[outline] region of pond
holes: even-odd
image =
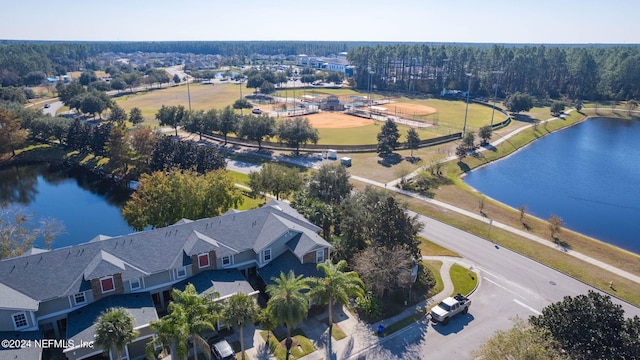
[[[55,218],[64,224],[65,232],[54,239],[52,247],[57,248],[88,242],[99,234],[114,236],[135,232],[121,216],[120,210],[130,193],[128,189],[115,186],[111,181],[105,180],[82,169],[53,169],[49,165],[39,164],[35,165],[14,166],[0,169],[0,202],[9,203],[11,209],[18,207],[31,214],[36,222],[45,218]],[[35,243],[36,247],[45,247],[41,241]]]
[[[637,142],[640,137],[640,121],[605,118],[594,118],[544,137],[504,159],[470,172],[464,179],[466,183],[490,197],[516,208],[525,205],[528,213],[546,220],[553,214],[562,218],[565,227],[633,252],[640,254],[640,196],[640,147]]]

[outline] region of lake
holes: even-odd
[[[594,118],[544,137],[506,158],[470,172],[464,179],[466,183],[488,196],[516,208],[525,205],[529,214],[546,220],[553,214],[562,218],[565,227],[633,252],[640,254],[640,190],[640,147],[637,142],[640,137],[640,121],[605,118]]]
[[[48,165],[38,164],[4,168],[0,170],[0,202],[4,202],[21,207],[27,212],[32,214],[36,222],[40,219],[52,217],[64,222],[65,232],[54,239],[52,247],[57,248],[88,242],[96,236],[100,234],[112,236],[122,235],[134,232],[127,224],[120,214],[120,209],[129,196],[127,189],[115,188],[111,182],[99,178],[81,169],[52,171]],[[36,247],[44,247],[43,241],[36,241]]]

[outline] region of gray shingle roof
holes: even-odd
[[[42,358],[42,348],[38,346],[34,346],[31,341],[32,346],[19,348],[3,348],[0,344],[0,360],[12,360],[21,359],[36,360]],[[43,334],[37,331],[25,332],[19,332],[0,332],[0,339],[21,340],[39,340],[43,339]]]
[[[317,234],[321,229],[312,224],[285,203],[273,201],[260,208],[252,210],[193,221],[181,221],[168,227],[140,232],[112,238],[98,236],[88,243],[0,261],[0,283],[35,301],[42,301],[75,294],[87,288],[90,276],[113,275],[115,271],[121,271],[124,280],[161,272],[191,263],[188,253],[215,250],[218,256],[232,255],[251,249],[258,249],[265,244],[273,243],[277,237],[290,230],[305,234],[292,249],[300,258],[311,245],[330,247],[328,243]],[[195,242],[190,243],[189,237]]]
[[[1,283],[0,284],[0,309],[32,310],[36,311],[39,307],[39,303],[38,301],[27,296],[22,293],[11,288]]]
[[[183,291],[189,283],[193,284],[200,295],[208,290],[212,289],[219,293],[220,298],[240,292],[248,294],[254,291],[253,287],[249,284],[237,269],[229,269],[227,270],[211,270],[202,272],[192,277],[174,285],[174,288]]]
[[[74,340],[74,344],[80,344],[80,340],[87,342],[94,340],[95,329],[94,324],[102,312],[113,307],[122,307],[134,317],[135,321],[134,327],[139,327],[148,324],[152,321],[159,319],[151,297],[149,293],[138,293],[136,294],[116,295],[107,297],[72,312],[68,315],[67,322],[67,340]]]
[[[323,277],[324,275],[322,271],[317,269],[317,263],[302,263],[292,252],[287,251],[277,258],[273,260],[268,264],[261,268],[257,269],[257,272],[267,285],[275,283],[272,278],[278,278],[281,273],[288,274],[288,272],[292,270],[296,276],[302,275],[305,277]]]

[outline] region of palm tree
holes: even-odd
[[[181,307],[174,307],[172,312],[161,319],[150,323],[150,327],[158,334],[146,347],[147,357],[152,359],[154,350],[156,346],[161,346],[165,349],[169,350],[172,360],[180,360],[186,358],[188,351],[188,342],[189,332],[186,315],[184,311]]]
[[[273,316],[269,308],[265,308],[259,312],[256,318],[256,323],[263,328],[268,331],[267,334],[267,344],[269,341],[269,337],[271,332],[277,325],[276,319]]]
[[[242,359],[245,360],[244,347],[243,329],[246,324],[254,321],[260,311],[260,309],[254,298],[250,297],[243,293],[236,293],[226,300],[221,315],[222,318],[228,326],[235,326],[239,329]]]
[[[355,271],[343,272],[347,267],[347,263],[344,259],[335,264],[331,261],[317,264],[317,268],[323,271],[326,277],[322,278],[312,278],[308,279],[308,283],[311,289],[310,295],[312,299],[319,303],[328,304],[329,320],[329,341],[331,341],[333,318],[333,309],[336,304],[344,305],[348,303],[350,297],[364,297],[364,284]]]
[[[271,297],[268,302],[267,307],[278,323],[283,323],[287,328],[286,351],[286,359],[289,358],[291,346],[292,346],[291,329],[295,327],[307,317],[309,305],[309,299],[305,291],[309,290],[308,284],[302,280],[302,276],[295,276],[293,271],[289,271],[288,275],[281,273],[279,278],[271,277],[275,284],[267,285],[267,291]]]
[[[124,350],[127,344],[134,340],[138,335],[138,331],[134,330],[135,325],[135,321],[132,315],[123,308],[119,307],[117,308],[110,308],[100,314],[95,323],[95,344],[104,349],[105,354],[111,352],[116,354],[116,359],[121,359]]]
[[[186,319],[186,325],[188,329],[188,343],[192,343],[194,356],[197,357],[197,349],[199,345],[204,350],[208,357],[210,357],[210,348],[205,339],[200,334],[205,330],[209,329],[213,330],[217,315],[210,311],[211,307],[210,301],[199,295],[196,291],[194,285],[188,284],[183,292],[174,288],[171,295],[173,300],[168,307],[169,314],[175,311],[183,311]],[[177,310],[178,307],[182,310]]]

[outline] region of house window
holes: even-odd
[[[263,252],[263,262],[267,262],[271,260],[271,249],[265,249]]]
[[[316,251],[316,263],[323,263],[325,259],[324,258],[324,249],[321,249]]]
[[[176,269],[176,278],[178,278],[178,279],[186,277],[186,269],[185,267],[181,267]]]
[[[209,254],[207,253],[202,254],[198,255],[198,260],[199,268],[204,268],[209,266]]]
[[[229,266],[233,264],[233,257],[231,256],[223,256],[222,259],[222,265],[226,267],[227,266]]]
[[[115,287],[113,277],[109,276],[104,278],[100,279],[101,289],[102,289],[102,293],[105,293],[110,292],[115,290]]]
[[[14,323],[14,327],[16,330],[24,328],[28,326],[28,322],[27,320],[26,313],[22,312],[20,313],[12,314],[13,321]]]
[[[83,293],[78,293],[74,295],[74,301],[75,305],[81,305],[86,303],[86,298],[84,293],[82,292]]]
[[[130,287],[132,291],[135,290],[140,289],[141,287],[141,282],[140,278],[138,278],[130,280]]]

